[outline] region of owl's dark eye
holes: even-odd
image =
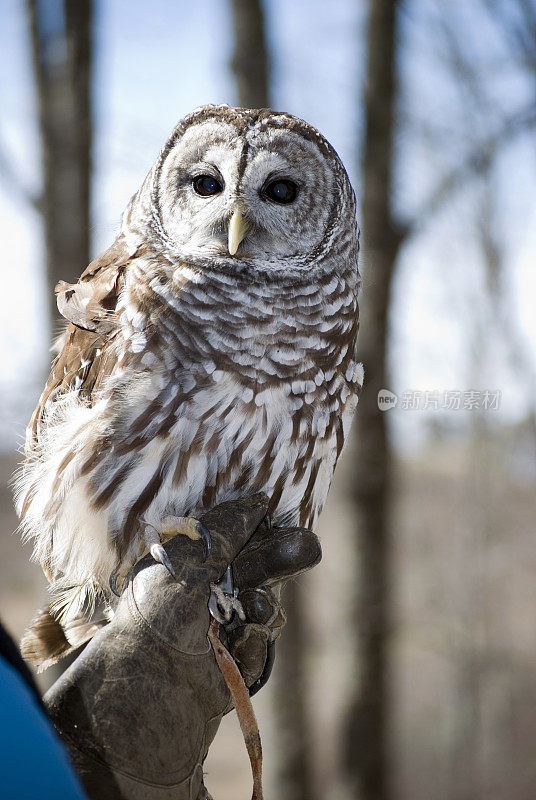
[[[221,183],[217,179],[210,175],[197,175],[193,181],[193,187],[196,193],[201,196],[204,197],[215,195],[221,192],[223,188]]]
[[[285,179],[279,179],[272,182],[265,187],[263,191],[264,195],[269,199],[280,204],[288,204],[293,202],[297,195],[297,185],[292,181]]]

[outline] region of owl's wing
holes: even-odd
[[[56,288],[59,310],[69,323],[59,341],[60,350],[53,363],[49,378],[30,421],[27,438],[27,454],[39,439],[40,428],[47,406],[63,393],[72,389],[78,390],[90,403],[104,380],[113,370],[115,363],[115,352],[112,345],[117,332],[114,324],[117,301],[125,280],[125,268],[130,259],[125,243],[120,237],[113,245],[90,264],[76,284],[61,282]]]

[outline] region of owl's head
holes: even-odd
[[[180,122],[162,150],[156,163],[127,211],[123,225],[147,238],[149,234],[175,256],[202,265],[208,263],[228,270],[261,269],[266,272],[281,269],[303,269],[332,249],[357,250],[357,226],[355,218],[355,198],[346,172],[335,151],[319,132],[305,122],[287,114],[264,110],[237,109],[226,106],[205,106],[195,111]]]

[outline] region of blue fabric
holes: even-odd
[[[6,800],[87,800],[74,770],[69,761],[66,750],[56,734],[52,725],[38,704],[32,692],[20,674],[0,655],[0,797]]]

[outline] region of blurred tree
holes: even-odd
[[[47,287],[50,326],[54,334],[54,322],[58,317],[54,288],[60,279],[75,282],[90,260],[90,208],[92,123],[91,100],[92,64],[92,0],[26,0],[31,39],[33,68],[37,95],[43,171],[41,195],[35,204],[44,219]],[[51,683],[74,661],[74,655],[49,671],[47,678]]]
[[[365,138],[362,156],[363,172],[362,198],[365,263],[373,265],[373,279],[365,275],[366,294],[359,337],[359,352],[365,368],[365,383],[359,404],[352,490],[358,533],[356,538],[358,574],[355,614],[358,635],[356,661],[358,677],[350,707],[346,740],[346,771],[356,796],[368,800],[384,800],[389,796],[387,780],[387,742],[386,725],[388,697],[386,659],[387,640],[389,629],[389,527],[392,493],[392,461],[387,442],[386,416],[377,405],[378,390],[389,387],[387,372],[387,324],[391,289],[396,257],[401,241],[391,210],[394,123],[396,83],[395,79],[396,47],[395,22],[397,3],[392,0],[369,0],[367,44],[368,50],[365,99]]]
[[[288,800],[314,800],[315,796],[312,766],[312,753],[307,706],[306,655],[306,624],[301,582],[295,579],[285,586],[283,599],[287,615],[287,622],[284,633],[277,645],[277,659],[272,682],[276,696],[274,707],[277,749],[277,775],[278,795]],[[269,107],[269,60],[267,55],[266,36],[262,3],[258,0],[232,0],[235,42],[232,66],[236,80],[240,107],[257,108]]]
[[[269,77],[270,71],[266,40],[263,7],[260,0],[232,0],[235,46],[231,64],[237,84],[240,106],[247,108],[257,108],[268,107],[269,101]]]
[[[452,211],[455,226],[466,232],[478,255],[472,271],[482,270],[481,280],[467,283],[463,325],[466,342],[468,385],[477,387],[495,379],[502,357],[529,409],[523,422],[525,457],[534,470],[534,403],[536,380],[533,362],[517,318],[512,276],[512,254],[519,242],[510,214],[509,188],[518,194],[518,186],[512,174],[505,183],[500,171],[514,141],[528,135],[531,148],[536,118],[536,2],[532,0],[481,0],[476,5],[480,25],[491,32],[489,49],[472,53],[458,19],[445,7],[438,16],[435,40],[439,45],[439,61],[456,90],[451,101],[453,117],[458,118],[457,140],[477,156],[467,174],[471,184],[468,203]],[[507,656],[508,668],[499,641],[496,609],[489,600],[497,595],[497,543],[504,539],[511,554],[513,524],[504,525],[499,512],[504,501],[498,487],[505,482],[505,464],[509,463],[508,449],[504,446],[505,426],[496,416],[476,411],[467,420],[464,478],[468,510],[457,534],[456,591],[449,601],[459,634],[448,645],[454,676],[449,705],[452,720],[443,755],[448,766],[445,794],[456,798],[526,796],[527,775],[533,768],[533,759],[526,760],[518,742],[530,738],[518,733],[519,720],[514,719],[511,730],[493,720],[493,712],[531,703],[532,693],[523,683],[524,666],[512,647]],[[504,79],[503,70],[521,86],[526,83],[528,91],[496,91]],[[500,685],[506,673],[513,686],[522,688],[522,695]],[[509,557],[503,554],[501,568],[505,569]],[[523,204],[517,204],[518,214],[524,213]],[[501,62],[499,72],[489,67]],[[512,430],[505,435],[512,441]]]
[[[394,166],[395,144],[402,127],[401,103],[396,75],[401,43],[396,21],[401,5],[394,0],[369,0],[365,102],[365,138],[361,158],[363,166],[362,204],[364,265],[371,264],[371,277],[364,273],[365,288],[358,350],[365,366],[365,383],[358,410],[354,478],[350,489],[359,530],[355,540],[358,575],[355,608],[357,639],[355,682],[346,731],[345,769],[355,796],[365,800],[385,800],[390,794],[388,779],[388,735],[389,701],[387,666],[387,652],[390,629],[390,528],[393,500],[393,460],[387,435],[386,416],[377,407],[378,390],[388,387],[388,335],[391,291],[400,247],[415,233],[423,229],[455,194],[488,173],[498,154],[518,136],[534,129],[536,122],[534,95],[526,104],[513,92],[514,103],[507,109],[499,107],[495,97],[488,97],[489,63],[480,63],[469,41],[475,30],[466,31],[460,23],[459,12],[448,4],[431,4],[440,21],[435,31],[428,31],[427,41],[439,41],[441,22],[448,35],[443,37],[457,86],[464,98],[461,120],[468,126],[464,136],[458,129],[456,143],[464,143],[463,151],[444,152],[445,170],[431,181],[432,188],[414,213],[403,219],[395,213]],[[494,22],[499,36],[506,40],[513,60],[533,71],[536,64],[536,3],[532,0],[517,0],[513,3],[482,0],[480,12],[487,13]],[[426,137],[438,147],[442,134],[436,120],[426,118],[418,123]],[[458,26],[455,32],[446,30],[444,17],[452,12]],[[493,273],[493,258],[488,235],[486,260]]]
[[[304,582],[298,578],[286,584],[283,593],[283,601],[287,616],[284,632],[277,643],[277,664],[274,670],[273,682],[275,695],[274,711],[276,727],[277,757],[277,779],[278,795],[286,800],[315,800],[318,796],[316,789],[313,748],[311,738],[311,720],[309,715],[308,648],[308,622],[305,612]]]
[[[90,261],[90,196],[92,125],[91,101],[92,51],[92,0],[26,0],[31,37],[34,74],[37,94],[42,155],[43,187],[39,205],[43,218],[45,231],[47,280],[49,291],[51,321],[58,317],[53,289],[59,279],[75,281]]]

